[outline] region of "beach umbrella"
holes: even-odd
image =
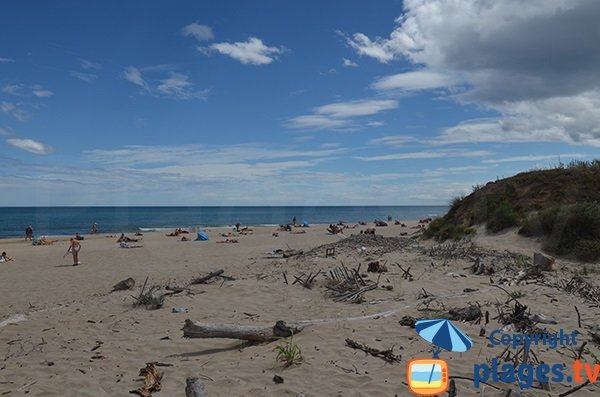
[[[439,348],[454,352],[465,352],[471,348],[472,342],[465,334],[456,327],[447,319],[436,319],[432,320],[420,320],[416,322],[415,327],[418,334],[425,340]]]

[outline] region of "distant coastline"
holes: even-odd
[[[289,223],[295,216],[298,223],[319,224],[366,221],[371,222],[375,219],[387,220],[389,215],[394,220],[410,220],[442,216],[448,211],[448,206],[270,206],[261,207],[257,206],[216,207],[212,206],[192,207],[170,207],[156,206],[154,207],[0,207],[0,216],[3,221],[0,227],[0,239],[22,237],[26,226],[32,224],[35,236],[50,235],[54,236],[69,235],[76,233],[89,234],[93,223],[98,223],[98,233],[109,233],[157,230],[166,230],[177,227],[191,228],[196,227],[227,227],[239,223],[254,226],[265,226]]]

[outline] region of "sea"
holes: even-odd
[[[395,220],[413,220],[443,216],[448,210],[448,206],[312,206],[244,207],[239,207],[0,207],[0,238],[12,238],[24,236],[25,227],[32,225],[35,236],[58,236],[90,233],[92,224],[96,222],[98,233],[127,233],[169,230],[180,227],[195,231],[203,228],[214,227],[229,227],[237,223],[250,226],[266,226],[290,223],[295,216],[297,223],[318,224],[327,224],[340,222],[353,223],[360,221],[371,222],[377,219],[386,220],[390,217]]]

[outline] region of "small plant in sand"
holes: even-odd
[[[277,352],[276,360],[283,363],[285,367],[289,367],[295,364],[299,364],[303,359],[300,348],[293,340],[293,336],[287,340],[282,342],[273,349]]]
[[[519,255],[514,258],[515,262],[515,265],[519,268],[525,268],[529,266],[529,258],[523,255]]]
[[[523,297],[527,294],[523,291],[521,290],[516,290],[512,292],[511,291],[510,296],[514,299],[518,299]]]

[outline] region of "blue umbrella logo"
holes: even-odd
[[[418,334],[424,339],[435,346],[433,354],[433,358],[438,358],[440,350],[442,349],[454,352],[465,352],[471,348],[472,342],[465,334],[456,327],[447,319],[435,319],[433,320],[420,320],[416,322],[415,327]],[[429,375],[428,383],[431,383],[435,368],[434,364]]]
[[[433,320],[420,320],[416,322],[415,327],[418,334],[424,339],[438,348],[434,353],[434,357],[437,357],[441,348],[442,349],[454,352],[465,352],[471,348],[473,342],[465,334],[456,327],[447,319],[435,319]]]

